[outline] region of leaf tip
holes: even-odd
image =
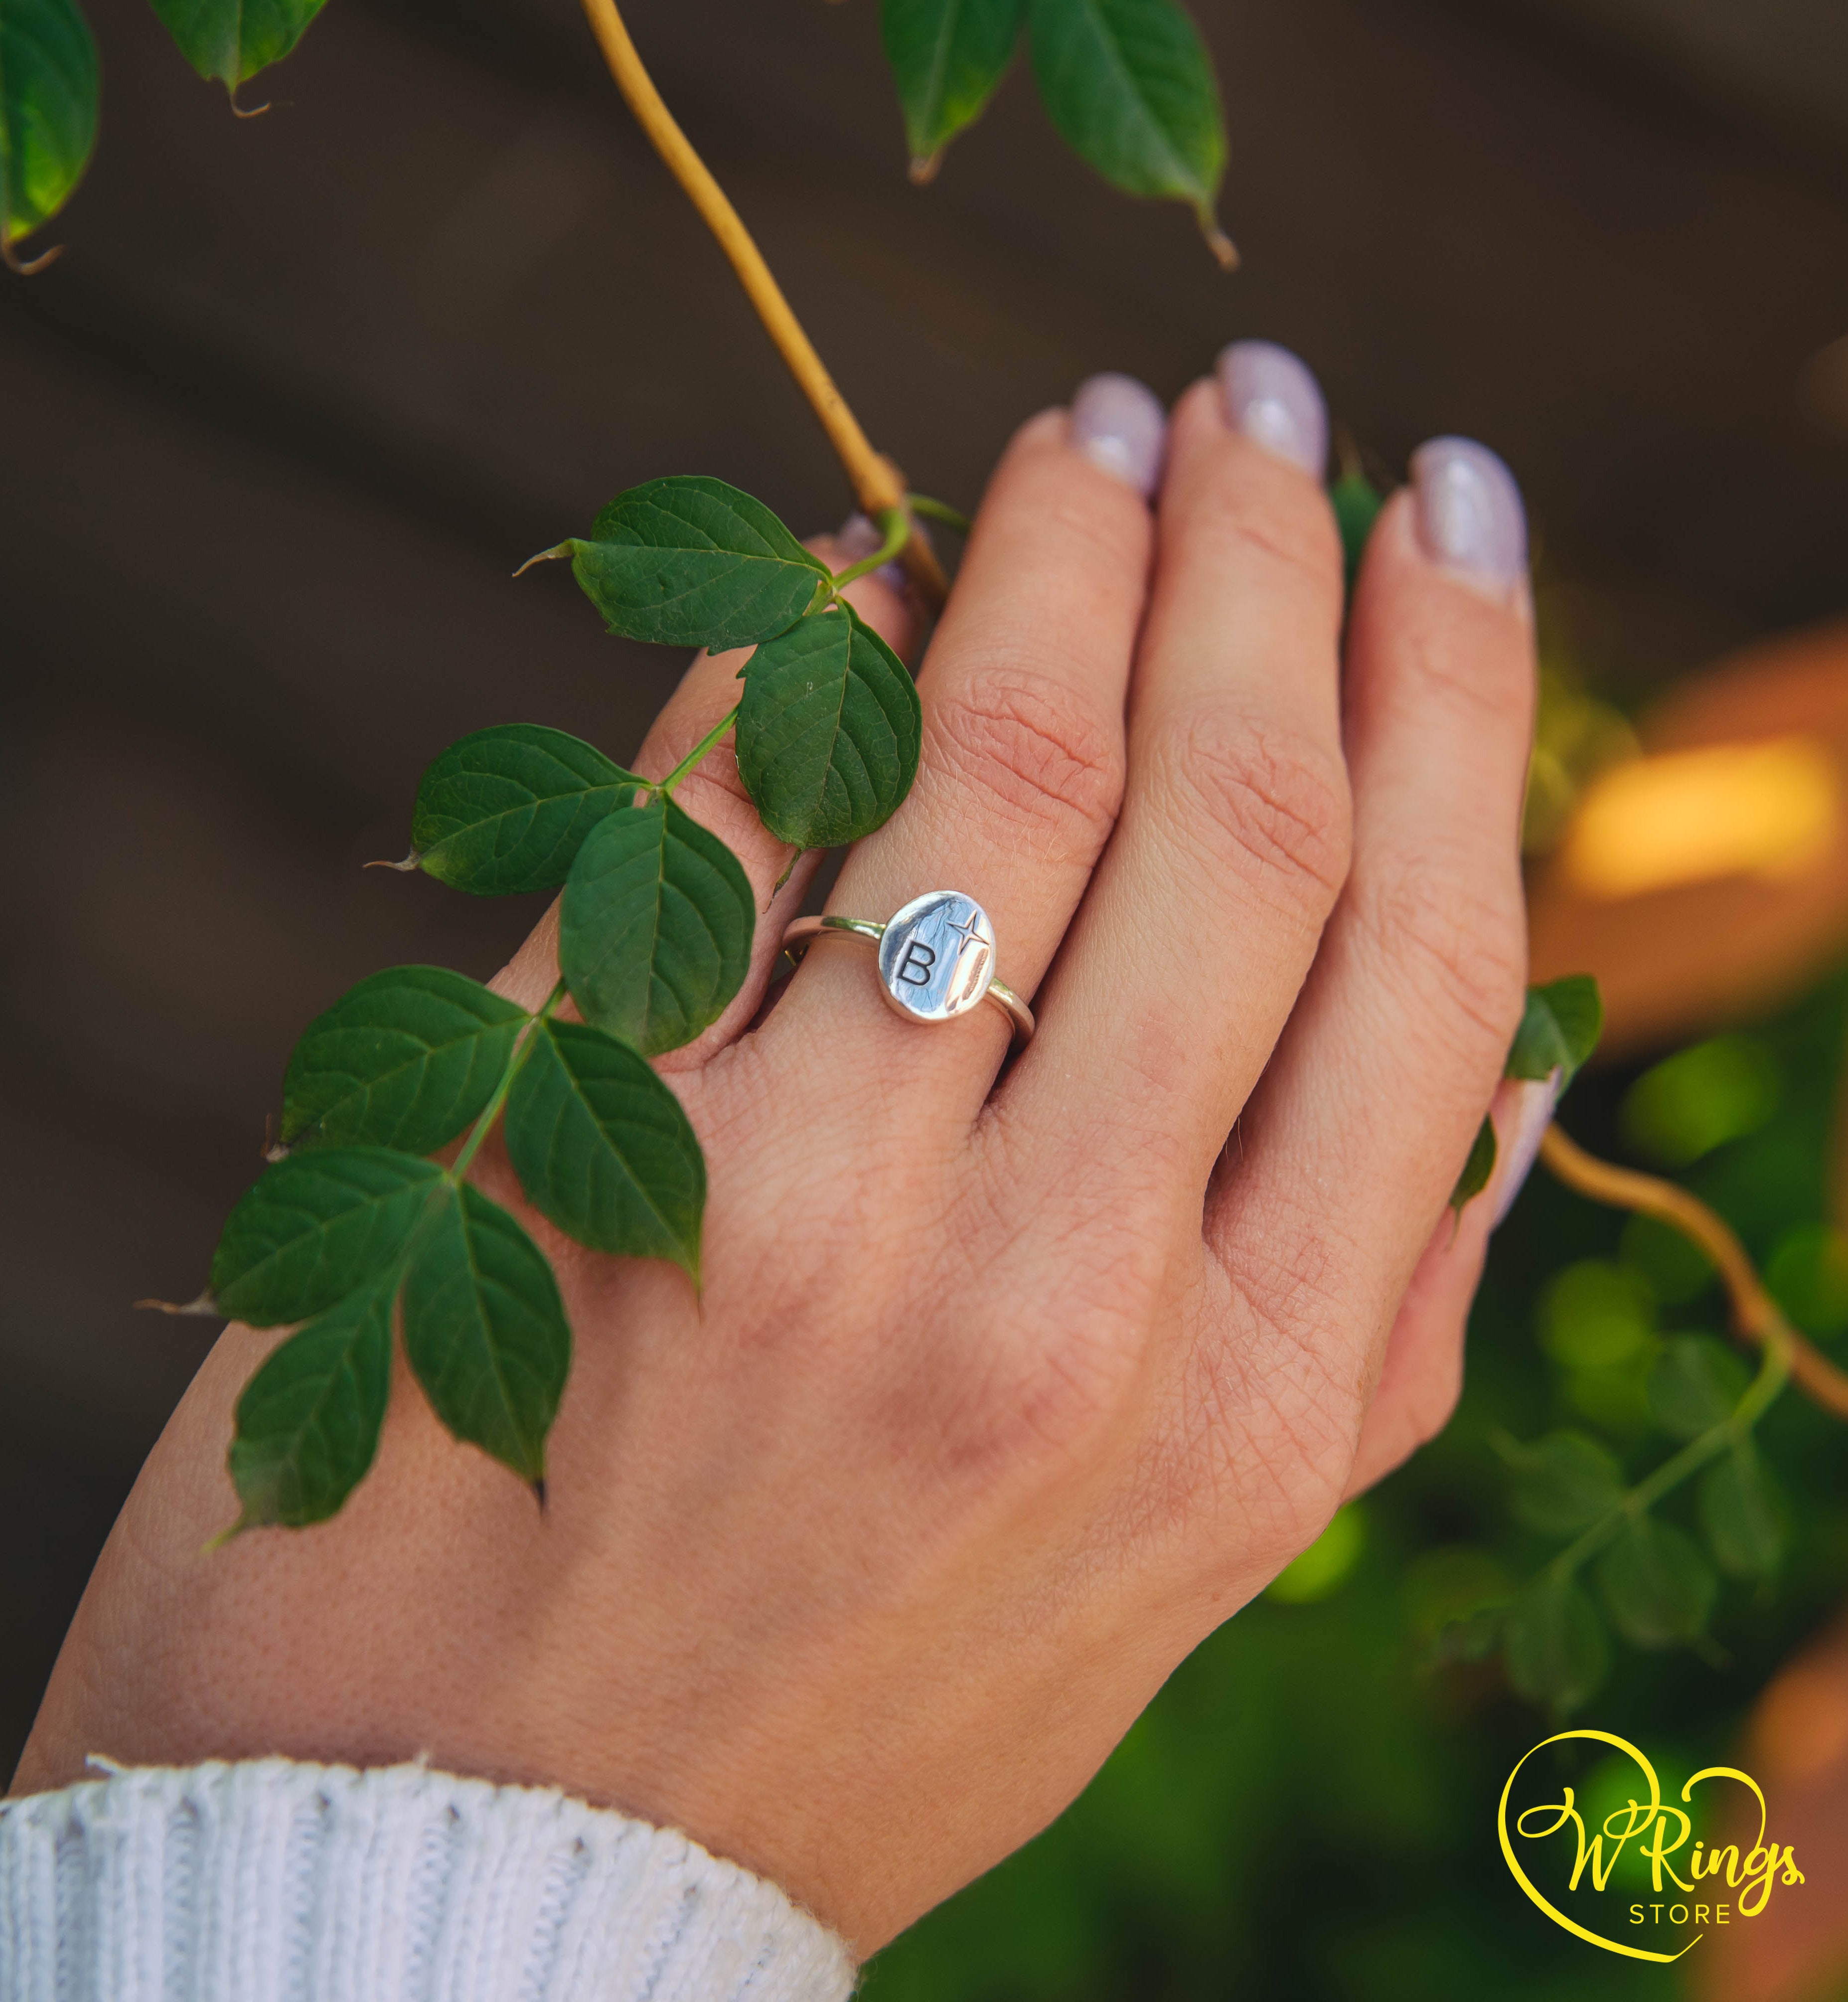
[[[542,1519],[546,1519],[548,1514],[548,1488],[546,1478],[542,1475],[532,1481],[530,1485]]]
[[[420,865],[422,853],[413,847],[403,859],[396,861],[380,858],[368,861],[361,866],[366,869],[384,868],[399,873],[408,873],[414,870]]]
[[[936,180],[941,166],[943,154],[941,148],[929,154],[913,156],[908,164],[908,178],[913,187],[926,187]]]
[[[538,553],[528,558],[511,574],[517,579],[536,564],[571,556],[576,553],[574,540],[568,540]]]
[[[271,102],[268,101],[253,107],[246,108],[238,103],[236,96],[237,85],[228,85],[227,89],[232,111],[234,117],[241,120],[254,120],[267,113],[272,108]]]
[[[190,1303],[176,1303],[155,1298],[140,1299],[132,1303],[134,1309],[154,1310],[171,1317],[217,1317],[221,1311],[208,1288]]]

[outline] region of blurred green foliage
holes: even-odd
[[[1516,1519],[1495,1436],[1532,1441],[1560,1428],[1592,1431],[1634,1481],[1673,1444],[1650,1401],[1651,1370],[1665,1355],[1689,1369],[1708,1352],[1679,1338],[1724,1329],[1724,1303],[1705,1261],[1664,1228],[1591,1205],[1538,1171],[1497,1237],[1473,1320],[1467,1386],[1451,1426],[1405,1468],[1335,1519],[1329,1536],[1186,1661],[1076,1805],[1027,1849],[933,1913],[873,1964],[869,2002],[1165,2002],[1259,1994],[1284,2002],[1396,2002],[1406,1995],[1532,2002],[1654,2002],[1682,1992],[1676,1971],[1601,1954],[1553,1926],[1522,1897],[1498,1851],[1494,1805],[1509,1768],[1553,1727],[1546,1714],[1512,1695],[1499,1658],[1431,1665],[1439,1629],[1535,1575],[1559,1540]],[[1626,1133],[1677,1134],[1692,1163],[1680,1177],[1731,1221],[1800,1322],[1818,1334],[1848,1327],[1848,1248],[1829,1225],[1826,1176],[1848,1003],[1848,978],[1837,977],[1749,1038],[1717,1038],[1651,1067],[1597,1070],[1581,1077],[1566,1107],[1567,1128],[1595,1152],[1634,1159]],[[1774,1582],[1724,1584],[1702,1651],[1615,1649],[1611,1679],[1576,1721],[1620,1732],[1679,1772],[1724,1758],[1752,1701],[1782,1659],[1848,1596],[1848,1433],[1793,1392],[1784,1394],[1756,1435],[1787,1515],[1788,1547]],[[1658,1512],[1690,1536],[1701,1531],[1697,1495],[1679,1492]]]

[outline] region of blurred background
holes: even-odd
[[[493,971],[535,914],[357,865],[403,851],[416,773],[455,736],[494,721],[542,720],[629,754],[680,663],[606,637],[562,568],[509,577],[626,484],[669,470],[718,473],[813,530],[848,511],[843,480],[713,251],[621,107],[572,0],[334,0],[246,122],[187,70],[138,0],[97,0],[104,134],[50,271],[0,285],[0,1770],[10,1769],[96,1550],[213,1330],[131,1313],[134,1297],[195,1293],[224,1214],[253,1176],[293,1037],[354,978],[403,960]],[[924,490],[968,505],[1012,425],[1105,367],[1174,393],[1239,335],[1283,340],[1316,368],[1345,436],[1382,480],[1428,434],[1462,431],[1501,451],[1524,483],[1536,523],[1546,687],[1529,821],[1540,969],[1599,971],[1616,1010],[1611,1059],[1576,1087],[1566,1121],[1590,1146],[1683,1173],[1728,1213],[1818,1340],[1848,1327],[1836,1082],[1848,1017],[1848,855],[1836,776],[1847,752],[1848,498],[1848,9],[1827,0],[1196,0],[1226,96],[1233,155],[1222,209],[1246,268],[1222,277],[1183,214],[1115,196],[1058,145],[1020,74],[926,192],[910,188],[872,0],[634,0],[630,23],[669,99],[737,201],[869,431]],[[1494,1667],[1428,1669],[1441,1621],[1534,1568],[1550,1548],[1512,1526],[1488,1434],[1588,1425],[1637,1469],[1661,1456],[1637,1387],[1665,1331],[1721,1326],[1718,1294],[1658,1240],[1539,1177],[1500,1236],[1477,1314],[1466,1404],[1439,1444],[1345,1518],[1306,1568],[1201,1648],[1071,1814],[876,1964],[874,1998],[1623,1997],[1675,1993],[1675,1976],[1584,1948],[1525,1904],[1494,1846],[1500,1780],[1546,1725]],[[1679,1775],[1726,1753],[1848,1592],[1848,1492],[1840,1429],[1787,1397],[1765,1432],[1793,1528],[1784,1576],[1757,1592],[1729,1586],[1703,1649],[1621,1657],[1593,1721],[1644,1741]],[[1648,752],[1770,738],[1797,758],[1756,778],[1669,766],[1664,791],[1585,800]],[[1848,1672],[1821,1674],[1796,1754],[1823,1804],[1848,1756]],[[1815,2002],[1833,1978],[1826,1938],[1772,1976],[1735,1970],[1712,1993]],[[1742,831],[1611,879],[1642,825],[1712,829]],[[1848,1905],[1848,1820],[1809,1909]]]

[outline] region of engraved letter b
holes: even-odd
[[[922,986],[929,984],[936,954],[933,949],[915,939],[909,943],[895,971],[897,978],[908,984]]]

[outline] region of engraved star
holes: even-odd
[[[980,927],[979,913],[971,912],[963,923],[950,923],[947,927],[962,937],[965,946],[978,940]]]

